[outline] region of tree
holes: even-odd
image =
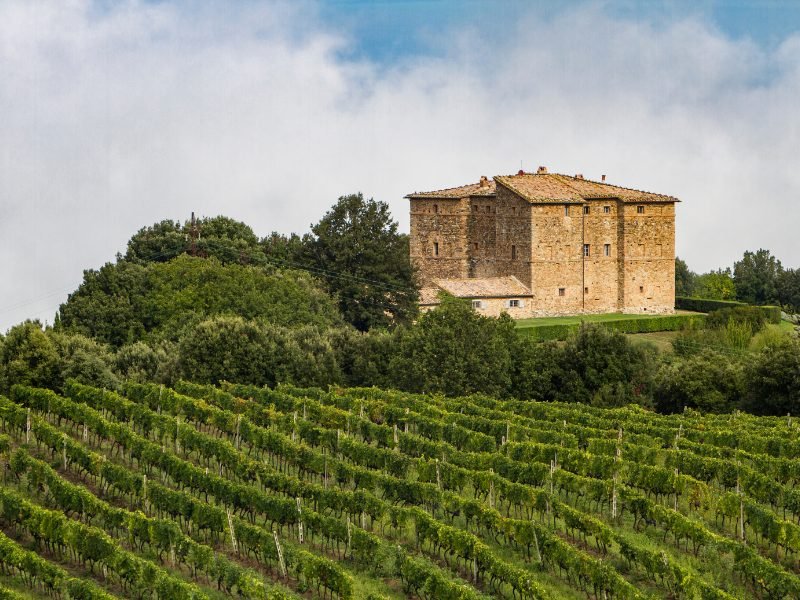
[[[98,271],[86,271],[81,285],[59,309],[59,328],[89,336],[117,348],[145,338],[163,338],[177,340],[183,329],[210,316],[222,314],[239,315],[246,319],[261,319],[284,326],[319,325],[339,325],[341,320],[334,302],[308,273],[234,264],[221,264],[216,258],[206,259],[182,255],[168,262],[134,264],[123,260],[115,264],[107,264]]]
[[[675,263],[675,292],[676,296],[692,296],[694,293],[696,274],[689,269],[687,263],[676,256]]]
[[[208,258],[212,257],[224,264],[249,264],[264,265],[267,261],[262,248],[257,237],[248,225],[225,216],[198,219],[194,224],[188,221],[181,225],[178,221],[165,220],[141,229],[129,239],[124,260],[140,264],[155,262],[168,262],[184,253],[193,253],[197,256]]]
[[[648,346],[633,345],[624,334],[596,324],[583,324],[574,335],[568,339],[563,349],[563,386],[559,391],[557,399],[570,402],[584,402],[602,406],[616,406],[633,402],[647,403],[649,398],[654,360],[654,350]]]
[[[769,251],[764,249],[759,249],[756,253],[746,251],[742,259],[734,264],[733,276],[737,297],[741,301],[753,304],[764,304],[777,301],[777,285],[778,277],[782,270],[780,261],[773,257]]]
[[[216,384],[223,380],[240,383],[275,386],[280,383],[290,383],[302,386],[324,386],[341,382],[341,376],[332,346],[327,336],[311,326],[291,329],[230,316],[217,316],[201,322],[191,328],[181,340],[179,346],[179,366],[183,377],[196,382]]]
[[[736,297],[736,290],[733,279],[729,268],[724,269],[720,269],[703,274],[695,277],[694,284],[694,292],[697,297],[709,299],[722,300],[734,300]]]
[[[740,404],[743,391],[743,370],[741,362],[709,348],[705,349],[686,357],[675,355],[667,357],[662,363],[655,376],[654,399],[657,410],[662,413],[677,413],[687,407],[713,413],[729,413]]]
[[[395,387],[413,392],[440,392],[450,395],[462,395],[477,392],[499,395],[506,395],[510,386],[511,364],[511,351],[516,341],[515,325],[510,317],[490,318],[477,315],[468,302],[444,295],[441,303],[437,308],[422,315],[414,326],[397,332],[396,351],[390,362],[390,376]]]
[[[217,316],[199,323],[190,329],[180,341],[179,350],[179,361],[181,372],[186,379],[202,383],[216,384],[223,380],[232,382],[274,386],[277,382],[275,367],[279,354],[278,341],[274,338],[266,335],[263,327],[252,321],[248,321],[238,316]]]
[[[43,330],[40,321],[26,321],[9,329],[0,348],[0,391],[7,392],[13,384],[21,384],[58,389],[60,380],[59,357],[55,344]]]
[[[796,313],[800,312],[800,269],[785,269],[779,275],[776,283],[777,289],[777,296],[781,305]]]
[[[386,203],[367,200],[359,193],[341,197],[338,201],[312,229],[312,234],[304,245],[305,261],[314,272],[325,278],[328,289],[338,297],[340,310],[346,321],[362,331],[408,322],[415,316],[418,297],[414,274],[409,255],[408,237],[398,233],[397,223],[393,221]]]
[[[745,373],[746,390],[743,405],[744,410],[759,415],[772,415],[781,416],[789,413],[796,415],[800,413],[800,342],[796,341],[767,347],[748,363]]]

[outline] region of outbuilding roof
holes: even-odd
[[[452,188],[428,192],[416,192],[405,197],[411,199],[457,199],[478,196],[496,196],[496,186],[500,185],[509,189],[532,203],[563,202],[580,202],[591,199],[616,199],[626,202],[678,202],[678,199],[672,196],[639,190],[586,179],[579,175],[573,176],[546,172],[541,166],[538,173],[521,172],[515,175],[497,176],[491,179],[482,178],[481,182]]]

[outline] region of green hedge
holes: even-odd
[[[745,303],[736,301],[727,301],[701,298],[683,297],[678,296],[675,300],[675,309],[684,310],[706,313],[726,308],[734,308],[738,306],[749,306]],[[760,306],[759,308],[763,311],[768,322],[773,323],[780,323],[781,317],[781,311],[780,307],[774,306]]]
[[[666,315],[662,316],[633,317],[610,321],[593,322],[587,320],[586,322],[595,324],[624,333],[643,333],[667,331],[677,331],[687,327],[692,323],[702,324],[705,320],[705,315]],[[574,323],[570,324],[560,324],[525,327],[517,329],[517,333],[539,341],[552,340],[563,340],[580,327],[582,323]]]

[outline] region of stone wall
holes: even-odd
[[[497,276],[513,275],[525,285],[530,288],[532,284],[531,270],[532,266],[532,243],[531,230],[530,203],[502,186],[497,186],[497,193],[496,241],[495,272]]]
[[[470,205],[468,199],[446,199],[426,200],[412,199],[410,219],[410,253],[412,262],[418,269],[421,286],[428,286],[434,278],[468,278],[468,247],[467,236]]]
[[[622,310],[627,313],[657,313],[662,314],[674,312],[674,288],[675,250],[674,205],[670,203],[661,204],[624,205],[623,223],[625,240],[623,305]],[[639,212],[641,205],[643,212]]]
[[[476,197],[469,200],[470,212],[468,223],[468,229],[469,277],[475,278],[492,277],[496,275],[496,256],[497,252],[496,239],[496,224],[497,212],[496,199],[492,197]]]
[[[459,199],[411,199],[411,256],[420,273],[422,284],[427,286],[436,278],[474,278],[513,275],[531,289],[532,297],[526,300],[524,309],[508,313],[515,317],[617,312],[662,314],[674,312],[674,204],[669,202],[637,205],[613,199],[592,199],[568,203],[545,202],[531,203],[499,184],[496,195]],[[491,304],[491,314],[502,313],[504,300],[483,299]],[[583,255],[588,244],[588,256]]]

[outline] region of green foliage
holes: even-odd
[[[43,331],[41,323],[37,321],[26,321],[21,324],[13,327],[8,331],[0,348],[0,390],[6,391],[14,384],[18,383],[58,389],[60,381],[60,359],[57,347],[51,338]]]
[[[738,307],[749,306],[742,302],[702,298],[676,297],[676,309],[683,310],[708,313],[725,309],[730,309]],[[757,308],[762,311],[768,323],[780,323],[780,308],[776,306],[761,306]]]
[[[697,276],[694,282],[693,293],[699,297],[720,300],[734,300],[736,297],[736,290],[732,276],[729,268],[721,269]]]
[[[279,383],[293,383],[299,385],[326,385],[339,382],[341,377],[330,340],[318,330],[312,327],[289,329],[236,317],[218,316],[201,322],[187,331],[186,335],[181,339],[178,350],[178,364],[182,376],[190,380],[205,383],[217,383],[221,381],[239,382],[273,386]]]
[[[695,282],[697,275],[689,269],[687,263],[678,257],[675,258],[675,291],[676,295],[689,296],[694,294]]]
[[[752,335],[762,330],[766,324],[766,315],[760,307],[748,306],[736,306],[734,307],[720,309],[710,312],[707,316],[705,324],[710,328],[725,328],[730,322],[748,325]]]
[[[583,325],[565,344],[561,361],[565,373],[563,382],[564,386],[557,395],[558,399],[590,403],[600,406],[620,406],[632,402],[645,403],[649,394],[654,357],[653,351],[647,347],[634,345],[621,333],[609,330],[599,325]]]
[[[113,371],[113,355],[108,347],[82,335],[61,333],[43,329],[38,321],[27,321],[10,329],[0,348],[0,391],[7,391],[14,384],[36,385],[60,390],[67,379],[75,379],[84,383],[113,388],[120,382]]]
[[[702,323],[705,318],[701,315],[679,315],[643,316],[624,318],[604,321],[598,325],[623,333],[641,333],[667,331],[677,331],[694,324]],[[543,325],[518,328],[517,333],[523,337],[528,337],[533,340],[565,340],[580,329],[583,323],[567,323],[563,324]]]
[[[759,415],[782,415],[791,414],[796,415],[800,413],[800,342],[795,342],[776,346],[768,346],[749,361],[746,370],[746,389],[743,408],[749,412]]]
[[[390,366],[391,358],[397,351],[396,340],[398,333],[377,329],[367,332],[363,332],[350,328],[341,328],[331,332],[331,338],[336,355],[336,360],[341,369],[344,380],[348,386],[363,387],[375,386],[382,387],[398,387],[394,382]]]
[[[96,341],[81,335],[53,332],[49,334],[53,341],[59,357],[59,390],[67,380],[72,379],[83,383],[111,389],[118,387],[120,381],[113,370],[114,356],[109,347]]]
[[[441,304],[437,308],[422,315],[416,325],[399,332],[396,342],[398,350],[389,363],[393,381],[402,389],[426,392],[441,392],[451,395],[457,395],[478,392],[501,394],[509,388],[511,367],[511,349],[516,341],[513,321],[507,316],[496,319],[480,316],[473,310],[468,302],[443,295]]]
[[[203,218],[196,221],[194,251],[196,256],[207,258],[215,258],[223,264],[243,264],[264,265],[267,261],[258,239],[250,227],[245,224],[223,216]],[[167,262],[191,250],[192,226],[188,221],[182,225],[178,222],[165,220],[151,226],[142,228],[129,240],[124,260],[139,264],[155,262]]]
[[[744,383],[743,360],[709,349],[705,349],[687,356],[676,355],[666,358],[659,367],[655,377],[653,397],[657,411],[664,413],[674,413],[683,411],[687,407],[711,413],[727,413],[738,407],[742,397]]]
[[[800,269],[785,269],[778,275],[776,283],[778,299],[781,305],[787,307],[787,309],[796,313],[800,313]]]
[[[296,271],[284,271],[234,264],[224,265],[215,259],[203,259],[182,255],[169,262],[138,265],[123,261],[106,265],[98,271],[85,271],[83,283],[59,309],[60,328],[81,333],[117,347],[149,337],[178,339],[183,329],[207,317],[220,314],[239,315],[246,319],[260,319],[280,325],[295,326],[306,324],[333,325],[340,321],[333,302],[308,274]]]
[[[414,271],[410,261],[408,236],[398,233],[397,223],[392,219],[387,203],[364,199],[362,193],[342,197],[320,221],[311,227],[312,233],[304,242],[304,262],[314,271],[325,277],[328,289],[338,298],[340,311],[346,321],[362,331],[399,324],[408,323],[416,316],[418,295],[414,277]]]
[[[752,304],[765,304],[778,301],[777,287],[778,277],[782,270],[780,261],[773,257],[769,251],[764,249],[760,249],[754,253],[749,251],[745,252],[743,258],[735,263],[733,273],[737,299]]]
[[[117,375],[123,379],[138,382],[155,382],[171,384],[178,380],[180,375],[178,364],[178,349],[175,343],[168,341],[159,341],[152,346],[140,341],[121,347],[114,356],[114,368]]]

